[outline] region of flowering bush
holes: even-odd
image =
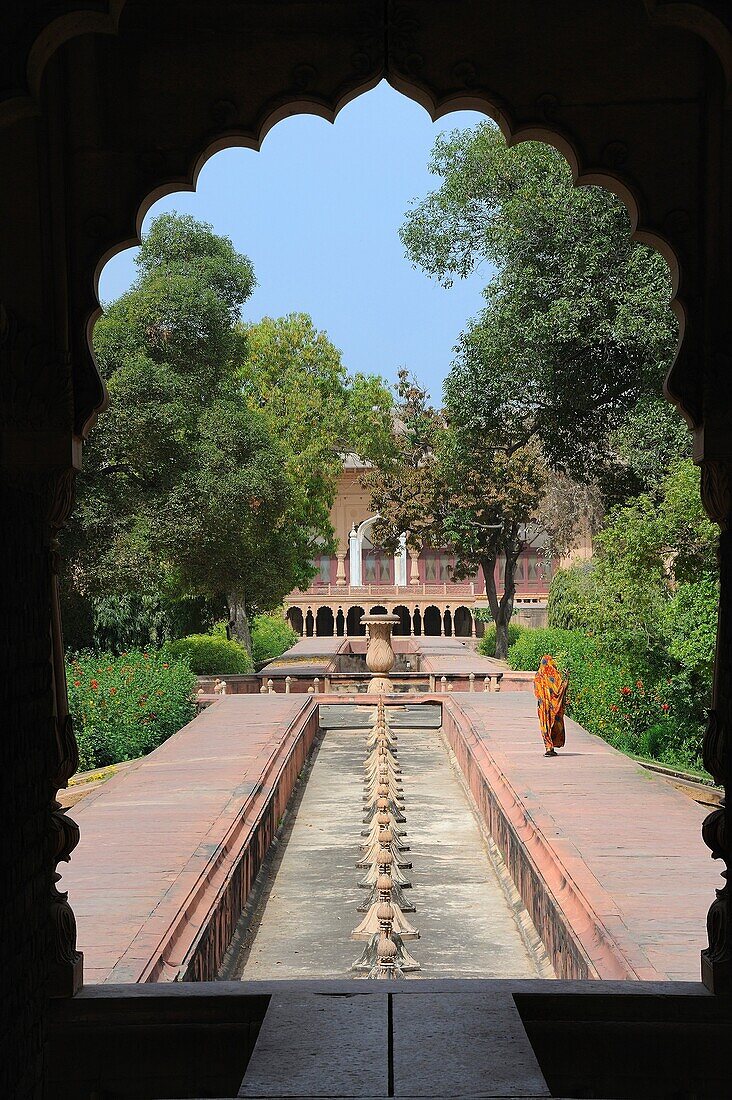
[[[682,677],[660,678],[648,667],[632,676],[618,657],[606,648],[599,639],[581,631],[549,628],[523,631],[517,642],[509,649],[508,660],[512,668],[535,670],[543,654],[551,653],[560,667],[569,673],[567,713],[590,732],[598,735],[622,751],[658,760],[673,765],[699,767],[701,736],[692,718],[684,708],[692,692]]]
[[[648,756],[656,756],[661,747],[662,731],[670,710],[670,704],[664,700],[657,686],[648,688],[641,679],[632,683],[625,683],[620,687],[616,701],[609,706],[613,719],[612,724],[618,732],[620,739],[620,747],[634,754]]]
[[[88,770],[141,756],[155,748],[193,718],[195,711],[195,678],[186,660],[171,659],[165,650],[133,651],[117,656],[106,653],[82,654],[68,662],[67,671],[70,710],[73,716],[80,757],[79,770]]]

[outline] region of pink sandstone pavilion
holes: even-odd
[[[427,549],[419,553],[408,548],[403,535],[401,549],[391,555],[373,545],[372,530],[376,515],[368,492],[360,483],[367,466],[357,455],[347,455],[330,516],[337,540],[336,554],[324,554],[315,560],[316,573],[307,591],[295,590],[284,599],[285,615],[300,637],[364,636],[363,614],[390,613],[400,617],[394,633],[411,636],[481,637],[484,624],[474,616],[475,610],[487,607],[482,569],[471,580],[453,581],[454,555],[449,548]],[[580,539],[567,558],[553,563],[545,554],[547,540],[543,531],[528,531],[527,546],[518,563],[514,620],[528,626],[546,626],[546,610],[549,586],[554,567],[592,556],[590,534]],[[502,589],[502,566],[499,561],[497,580],[499,595]]]

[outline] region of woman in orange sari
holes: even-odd
[[[534,692],[538,701],[538,716],[545,747],[545,756],[556,756],[556,749],[565,746],[564,710],[566,691],[568,683],[568,675],[559,671],[551,655],[544,655],[541,659],[539,668],[534,678]]]

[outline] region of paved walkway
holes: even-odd
[[[494,779],[503,777],[526,818],[563,869],[566,880],[578,886],[610,934],[647,979],[699,980],[699,951],[706,945],[704,931],[707,910],[720,886],[719,863],[713,863],[699,833],[707,810],[573,722],[567,721],[567,745],[556,758],[544,759],[536,718],[535,700],[522,693],[494,695],[459,694],[447,705],[459,707],[470,720],[478,742],[472,753],[487,773],[495,767]]]
[[[157,750],[131,765],[88,796],[72,811],[82,836],[60,884],[67,891],[78,921],[78,944],[85,957],[85,981],[136,981],[159,943],[223,846],[228,830],[266,796],[266,774],[293,721],[310,702],[310,696],[231,696],[223,697]]]
[[[300,715],[316,704],[311,696],[224,696],[170,741],[87,796],[72,812],[81,827],[81,841],[61,879],[76,913],[87,982],[144,980],[144,976],[175,978],[185,937],[195,937],[208,896],[230,883],[239,890],[233,863],[253,837],[255,852],[263,854],[281,808],[269,812],[267,830],[258,833],[282,759],[290,759],[289,785],[301,764],[287,755]],[[699,835],[704,809],[570,721],[567,748],[555,760],[543,758],[532,697],[522,694],[457,693],[440,698],[447,712],[458,709],[471,724],[470,767],[479,769],[519,822],[519,846],[550,883],[549,891],[583,935],[591,935],[597,925],[637,977],[697,980],[707,910],[722,879]],[[528,975],[536,972],[487,856],[484,843],[435,729],[399,732],[413,864],[414,921],[423,936],[412,945],[425,975]],[[361,824],[357,804],[362,733],[333,728],[326,735],[281,862],[279,884],[271,890],[247,976],[343,975],[360,950],[350,938],[360,894],[354,862]],[[153,973],[149,965],[163,941],[174,944],[173,956]],[[248,859],[241,874],[253,877],[259,864]],[[230,932],[222,924],[215,932],[224,948]],[[230,904],[233,921],[241,909]]]
[[[356,885],[364,873],[354,866],[361,842],[364,729],[329,728],[317,751],[306,785],[296,796],[289,825],[278,844],[275,857],[263,869],[262,895],[243,943],[236,974],[244,980],[347,977],[365,943],[350,939],[350,932],[362,919],[356,908],[367,894]],[[407,945],[422,967],[418,977],[535,977],[540,969],[527,948],[508,898],[498,878],[466,794],[450,764],[447,750],[437,729],[399,729],[399,760],[403,770],[408,856],[414,867],[406,873],[414,886],[406,892],[417,911],[406,915],[422,936]]]

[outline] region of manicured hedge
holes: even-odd
[[[73,717],[80,757],[79,768],[83,771],[138,757],[154,749],[195,716],[195,677],[186,661],[173,659],[166,650],[129,651],[119,656],[106,653],[83,654],[69,661],[67,671],[70,710]]]
[[[486,625],[484,634],[480,640],[477,647],[478,652],[487,657],[495,657],[496,637],[496,630],[495,623],[492,622]],[[526,628],[514,623],[509,623],[508,630],[508,645],[510,647],[516,643],[522,633]]]
[[[253,657],[255,664],[259,664],[275,658],[279,656],[298,641],[298,636],[281,614],[274,613],[255,616],[251,628]]]
[[[222,633],[209,634],[194,634],[168,643],[166,648],[172,657],[187,661],[195,675],[245,674],[253,671],[252,661],[244,647],[233,639],[229,639]]]

